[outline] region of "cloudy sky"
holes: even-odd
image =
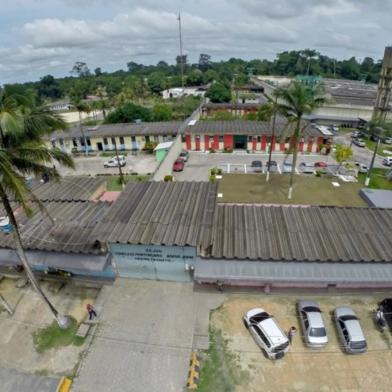
[[[392,44],[392,0],[137,0],[0,0],[0,84],[10,82],[36,80],[46,74],[61,76],[67,75],[75,61],[85,61],[91,69],[101,67],[105,72],[125,68],[128,61],[154,64],[162,59],[172,64],[179,51],[177,15],[180,9],[183,22],[184,50],[190,60],[196,62],[200,52],[211,54],[214,61],[232,57],[273,59],[278,52],[283,50],[313,48],[325,54],[338,58],[370,56],[377,59],[382,58],[384,47]]]

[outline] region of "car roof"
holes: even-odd
[[[350,335],[351,341],[361,341],[365,340],[365,338],[362,329],[358,320],[346,320],[345,323],[348,334]]]
[[[259,323],[258,324],[261,329],[268,335],[268,337],[273,344],[274,345],[278,345],[287,342],[287,337],[280,328],[277,324],[273,317],[264,320]]]

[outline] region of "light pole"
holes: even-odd
[[[371,162],[365,181],[365,186],[367,187],[369,186],[371,173],[372,172],[375,160],[380,143],[381,135],[384,130],[380,127],[376,127],[377,133],[378,131],[378,136],[376,145],[374,151]]]

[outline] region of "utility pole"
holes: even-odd
[[[182,88],[184,91],[184,71],[183,54],[182,35],[182,34],[181,15],[179,11],[178,19],[179,25],[179,36],[180,54],[180,62],[181,74]]]
[[[116,159],[117,165],[119,169],[120,180],[122,188],[123,190],[125,185],[124,177],[123,175],[121,166],[118,153],[117,144],[115,137],[114,138],[114,144],[116,156]]]
[[[272,154],[272,146],[274,145],[275,141],[275,127],[276,123],[277,105],[278,97],[275,97],[275,101],[273,105],[273,112],[272,131],[270,146],[269,151],[269,156],[267,164],[267,169],[266,180],[268,183],[270,175],[270,170]]]
[[[373,169],[374,164],[377,153],[378,148],[379,148],[381,137],[382,132],[384,131],[382,128],[378,127],[376,129],[378,132],[378,137],[377,141],[372,158],[371,162],[365,181],[365,186],[367,187],[369,186],[371,173]]]

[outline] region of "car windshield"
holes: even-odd
[[[320,309],[318,307],[314,306],[305,306],[303,309],[304,311],[308,313],[309,312],[320,312]]]
[[[325,328],[321,327],[317,328],[311,328],[309,334],[312,337],[322,337],[326,336],[326,332]]]
[[[341,316],[340,319],[340,320],[345,321],[354,320],[358,320],[358,318],[354,315],[343,315],[345,316]]]
[[[350,343],[350,347],[353,349],[362,349],[367,347],[367,345],[366,341],[351,341]]]
[[[251,322],[253,322],[258,323],[271,317],[267,312],[264,312],[257,314],[251,317]]]

